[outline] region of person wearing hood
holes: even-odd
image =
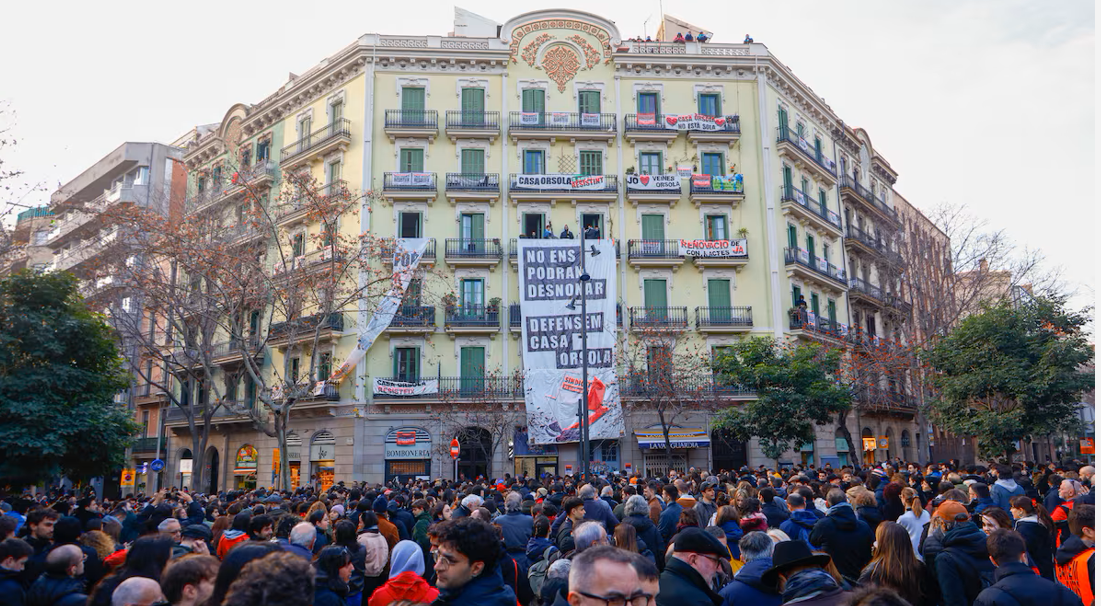
[[[313,606],[345,606],[345,601],[349,592],[348,584],[354,567],[349,552],[343,547],[333,545],[324,548],[319,552],[317,560],[314,564],[316,570],[315,583],[315,594]]]
[[[525,547],[525,554],[531,565],[543,560],[548,554],[547,549],[552,548],[557,549],[555,543],[549,539],[550,527],[550,521],[544,516],[540,516],[534,519],[532,536],[528,541]]]
[[[1093,604],[1095,595],[1095,569],[1094,565],[1095,535],[1095,505],[1083,504],[1072,510],[1069,520],[1070,535],[1059,547],[1055,554],[1055,570],[1058,581],[1074,591],[1085,604]]]
[[[654,525],[649,516],[649,506],[645,498],[640,495],[632,495],[624,504],[624,522],[634,527],[637,539],[648,547],[655,556],[655,563],[660,571],[664,569],[666,545],[658,528]]]
[[[1036,575],[1028,563],[1027,549],[1024,538],[1017,532],[1005,529],[999,529],[990,534],[986,542],[990,558],[997,566],[994,575],[995,581],[993,585],[983,590],[974,601],[974,606],[997,606],[1009,603],[1038,605],[1043,604],[1056,604],[1062,606],[1081,606],[1083,600],[1067,587]]]
[[[504,582],[500,568],[501,549],[496,530],[487,522],[467,517],[450,521],[439,526],[437,558],[434,568],[437,575],[436,584],[441,593],[434,603],[439,606],[515,606],[517,602],[515,593]]]
[[[395,499],[389,502],[388,507],[388,516],[393,522],[399,531],[400,540],[408,540],[412,539],[412,535],[416,520],[412,513],[404,507],[406,500],[405,495],[398,495]]]
[[[797,493],[791,493],[787,498],[787,503],[790,510],[790,517],[778,527],[793,540],[803,540],[810,546],[810,533],[819,519],[812,511],[808,510],[805,498]]]
[[[970,606],[985,587],[993,583],[995,565],[990,561],[986,543],[986,534],[972,522],[969,514],[963,504],[955,501],[946,501],[937,508],[937,515],[943,522],[945,532],[942,541],[942,549],[932,564],[942,597],[941,606]]]
[[[739,543],[745,534],[740,524],[741,521],[736,507],[732,505],[725,505],[720,507],[715,517],[715,525],[723,530],[732,558],[740,559]]]
[[[220,560],[224,560],[230,549],[239,543],[242,543],[248,540],[248,529],[251,518],[251,514],[247,512],[241,512],[234,516],[230,529],[224,531],[219,539],[216,550],[216,554]]]
[[[858,519],[852,507],[846,500],[845,493],[838,489],[831,489],[827,494],[827,502],[829,506],[826,517],[818,521],[813,528],[809,537],[812,546],[829,554],[840,573],[851,583],[855,583],[864,567],[871,559],[874,536],[868,524],[862,520]]]
[[[1011,514],[1015,521],[1014,528],[1025,540],[1028,554],[1042,577],[1049,580],[1055,580],[1054,566],[1054,538],[1056,529],[1054,523],[1043,507],[1034,505],[1032,499],[1026,496],[1018,496],[1011,499]]]
[[[439,590],[429,585],[423,578],[425,570],[423,553],[419,545],[412,541],[407,540],[398,542],[391,555],[389,580],[372,594],[368,602],[368,606],[386,606],[394,602],[406,600],[418,603],[432,603],[439,595]]]
[[[994,466],[995,473],[998,478],[991,489],[990,494],[994,506],[998,507],[1008,512],[1011,508],[1010,501],[1012,497],[1025,495],[1025,490],[1013,479],[1011,470],[1007,465],[999,464]]]
[[[775,586],[766,585],[760,577],[773,566],[772,556],[775,544],[767,534],[760,532],[751,532],[742,537],[737,545],[743,565],[731,581],[719,592],[723,600],[723,606],[741,606],[745,604],[752,604],[758,606],[780,606],[782,599]],[[733,551],[734,543],[729,544]]]
[[[773,556],[773,566],[761,575],[762,584],[775,588],[781,595],[782,604],[798,604],[802,606],[835,606],[845,603],[850,596],[826,569],[832,559],[827,555],[813,553],[803,541],[783,541],[775,545]]]

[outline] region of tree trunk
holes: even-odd
[[[664,441],[665,451],[665,474],[667,478],[672,468],[672,453],[671,442],[669,436],[669,427],[664,414],[664,408],[659,405],[658,410],[659,420],[661,424]]]
[[[837,421],[838,429],[840,429],[846,441],[850,456],[850,464],[855,467],[860,460],[859,453],[856,448],[846,422],[847,417],[849,410],[843,410],[838,413]]]
[[[280,490],[290,490],[290,472],[286,448],[286,440],[287,414],[284,412],[275,413],[274,417],[276,437],[280,452],[280,470],[278,484]]]

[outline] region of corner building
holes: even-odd
[[[393,323],[339,390],[297,406],[291,420],[291,466],[301,483],[330,472],[338,479],[380,481],[393,477],[450,476],[456,469],[447,452],[454,426],[471,417],[457,470],[465,475],[578,471],[577,444],[533,450],[523,438],[523,387],[511,378],[522,369],[517,261],[518,238],[591,227],[617,245],[621,389],[628,410],[623,438],[593,443],[593,458],[609,469],[663,471],[659,418],[648,404],[647,365],[674,350],[704,355],[753,335],[843,343],[856,323],[905,338],[903,323],[890,324],[886,302],[870,300],[861,308],[852,299],[852,267],[857,251],[844,243],[857,225],[873,234],[872,221],[883,222],[881,238],[890,247],[894,170],[762,44],[631,42],[604,17],[573,10],[527,12],[500,24],[457,9],[454,36],[365,35],[255,105],[233,105],[220,123],[199,127],[186,152],[195,212],[221,211],[233,226],[233,194],[218,181],[231,171],[262,180],[276,193],[286,170],[306,170],[326,186],[373,192],[379,197],[340,225],[344,234],[431,238],[423,276]],[[270,482],[275,443],[241,419],[219,418],[203,463],[212,467],[214,488]],[[756,446],[722,439],[708,431],[713,405],[680,414],[672,465],[723,468],[772,463]],[[912,400],[900,397],[893,408],[872,406],[848,418],[855,441],[866,428],[877,436],[920,436]],[[338,363],[352,351],[369,312],[348,310],[332,319],[321,354]],[[835,426],[823,426],[814,440],[781,458],[782,462],[851,463]],[[280,245],[308,258],[301,244],[320,228],[302,214],[279,210]],[[744,240],[744,255],[703,260],[682,255],[680,240]],[[438,380],[439,393],[401,396],[372,393],[375,379]],[[753,394],[715,388],[705,370],[682,383],[722,405],[736,405]],[[176,424],[170,474],[188,457],[186,424]],[[588,175],[585,188],[562,182],[535,186],[530,175]],[[269,334],[267,361],[278,366],[286,346],[271,337],[277,327],[262,327]],[[475,409],[517,420],[505,429],[487,427]],[[920,453],[882,440],[874,458]],[[888,272],[869,271],[859,286],[887,284]],[[842,196],[876,192],[862,211]],[[247,467],[238,469],[236,458],[244,447]]]

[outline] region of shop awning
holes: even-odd
[[[674,428],[669,431],[670,444],[672,448],[677,449],[706,447],[710,445],[710,440],[708,432],[701,428]],[[635,433],[640,449],[665,449],[665,441],[662,429],[647,429],[645,430],[636,430]]]

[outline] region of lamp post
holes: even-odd
[[[585,228],[581,225],[580,251],[581,273],[580,277],[581,291],[581,321],[582,329],[581,333],[582,345],[582,396],[579,405],[580,439],[579,443],[582,460],[580,465],[582,476],[588,480],[590,459],[589,450],[588,393],[588,364],[587,331],[586,321],[587,315],[587,283],[590,277],[586,270],[585,249]]]

